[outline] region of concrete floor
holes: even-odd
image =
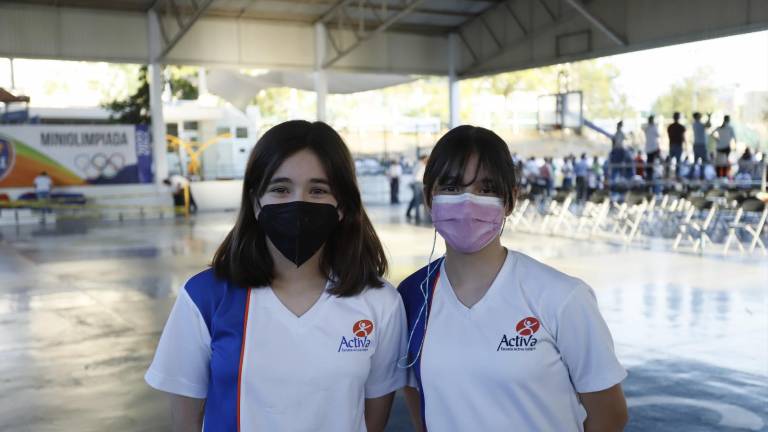
[[[145,385],[142,378],[179,286],[208,263],[216,246],[230,228],[235,213],[203,214],[188,222],[171,220],[104,224],[62,223],[54,227],[4,228],[0,233],[0,431],[155,431],[168,429],[167,405],[162,396]],[[604,315],[612,331],[620,359],[630,371],[624,387],[631,409],[628,431],[768,431],[768,259],[762,257],[721,259],[549,237],[507,233],[503,243],[585,280],[594,287]],[[391,258],[390,280],[395,284],[426,261],[434,234],[430,227],[405,224],[403,210],[380,206],[369,210]],[[398,398],[388,431],[410,431],[402,401]]]

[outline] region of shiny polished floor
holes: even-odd
[[[94,224],[61,221],[55,226],[0,229],[0,431],[159,431],[168,429],[167,405],[162,396],[146,386],[142,378],[178,288],[188,276],[204,268],[231,225],[235,213],[201,214],[190,221],[178,220]],[[595,290],[603,313],[613,333],[618,354],[630,373],[623,386],[630,405],[629,431],[768,431],[768,261],[765,257],[739,258],[714,258],[550,237],[505,233],[504,244],[587,281]],[[405,223],[404,208],[376,206],[368,209],[391,258],[390,280],[395,284],[426,262],[434,236],[430,226]],[[388,431],[410,431],[402,402],[398,398]]]

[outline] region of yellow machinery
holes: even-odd
[[[199,171],[201,166],[200,159],[200,155],[211,146],[219,142],[224,139],[231,138],[232,134],[228,133],[224,133],[213,138],[201,144],[194,142],[188,142],[172,135],[166,135],[166,139],[173,149],[183,148],[189,156],[189,161],[187,167],[187,171],[188,175],[199,175]]]
[[[173,135],[166,135],[166,139],[170,147],[176,150],[183,148],[187,153],[189,157],[189,161],[187,165],[187,171],[188,175],[199,175],[201,165],[200,160],[200,155],[211,146],[220,142],[224,139],[231,138],[233,134],[225,133],[217,136],[201,144],[194,142],[187,142]],[[183,190],[185,206],[181,210],[186,217],[189,217],[190,205],[190,193],[188,184]]]

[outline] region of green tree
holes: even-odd
[[[108,63],[104,72],[97,77],[94,77],[94,86],[100,90],[102,101],[109,101],[123,99],[136,92],[140,84],[139,76],[141,72],[141,66],[132,64],[124,64]]]
[[[102,107],[112,112],[110,120],[117,123],[138,124],[151,124],[150,105],[150,95],[148,78],[147,73],[147,66],[142,66],[139,70],[138,80],[139,84],[134,93],[129,95],[124,99],[118,99],[102,104]]]
[[[556,66],[547,66],[547,67],[504,73],[482,78],[482,80],[486,80],[494,93],[502,95],[506,98],[516,91],[539,91],[545,93],[553,93],[557,91],[557,77],[558,71]]]
[[[196,79],[199,68],[187,66],[169,66],[166,70],[171,91],[172,97],[175,99],[186,100],[194,100],[198,98],[199,94],[199,90],[196,84],[193,83]]]
[[[696,111],[703,112],[711,112],[715,110],[716,106],[716,90],[710,83],[707,76],[711,75],[707,69],[700,69],[693,75],[685,78],[679,83],[672,85],[667,92],[658,97],[653,106],[653,113],[670,116],[675,112],[680,112],[685,115],[689,115]]]
[[[616,83],[620,75],[620,71],[617,66],[602,60],[590,60],[563,65],[571,80],[570,90],[579,90],[583,92],[584,112],[585,118],[618,119],[633,115],[633,111],[628,102],[627,96],[617,88]]]
[[[584,116],[591,118],[623,118],[633,114],[626,95],[617,88],[616,80],[621,73],[616,66],[601,60],[588,60],[575,63],[570,63],[499,74],[465,81],[462,87],[462,96],[469,97],[473,94],[486,93],[501,95],[507,100],[515,91],[527,91],[536,92],[542,95],[568,91],[582,91],[584,99]],[[468,115],[472,107],[461,105],[462,116]]]

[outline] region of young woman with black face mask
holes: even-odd
[[[438,141],[428,160],[424,177],[424,196],[437,232],[446,240],[446,254],[403,281],[399,288],[404,301],[408,323],[408,355],[400,361],[410,367],[409,385],[405,392],[417,429],[443,432],[488,431],[620,431],[626,421],[626,406],[620,383],[627,374],[616,358],[610,333],[600,314],[592,290],[583,281],[570,277],[521,253],[503,247],[500,240],[505,218],[513,211],[517,190],[517,175],[506,143],[493,132],[479,127],[461,126],[450,131]]]
[[[152,386],[171,394],[174,430],[212,431],[383,431],[395,391],[405,385],[405,372],[395,364],[405,349],[405,318],[401,298],[382,278],[387,266],[383,249],[363,208],[355,177],[353,160],[338,133],[322,122],[291,121],[276,126],[263,135],[250,156],[244,181],[242,204],[236,223],[215,254],[211,268],[194,276],[182,287],[145,380]]]

